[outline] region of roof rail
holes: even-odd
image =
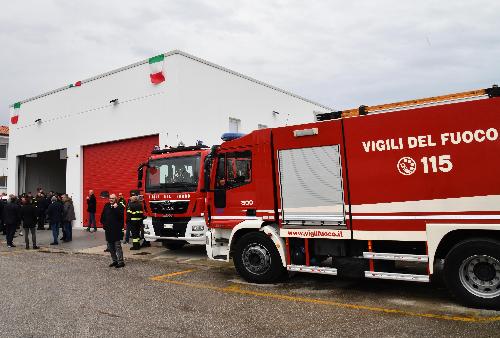
[[[394,110],[407,108],[418,105],[437,104],[441,102],[459,100],[478,98],[482,96],[495,97],[500,96],[500,89],[497,85],[493,85],[491,88],[475,90],[439,96],[425,98],[391,103],[372,106],[365,106],[363,105],[358,108],[341,111],[342,118],[370,114],[370,113],[379,112],[387,110]]]
[[[194,146],[181,146],[173,148],[169,148],[153,150],[151,154],[162,154],[179,152],[196,150],[209,149],[209,147],[205,145],[198,145]]]

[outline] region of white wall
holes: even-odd
[[[176,121],[175,130],[181,131],[181,136],[185,143],[189,144],[200,138],[210,144],[220,144],[220,134],[229,131],[229,117],[240,119],[243,132],[247,133],[258,128],[259,123],[272,127],[309,122],[313,121],[314,116],[313,111],[319,111],[326,112],[327,110],[318,106],[251,81],[186,58],[180,58],[177,60],[179,91],[180,104],[176,109],[175,114],[188,117]],[[170,145],[174,141],[170,136]],[[280,113],[274,115],[273,110]]]
[[[8,163],[10,168],[17,168],[17,156],[63,148],[67,148],[67,192],[73,196],[77,220],[81,221],[82,157],[82,146],[86,145],[154,134],[160,134],[160,145],[177,145],[180,140],[189,146],[199,139],[209,145],[221,143],[220,135],[228,131],[229,117],[240,118],[242,130],[247,133],[257,128],[258,124],[264,124],[270,127],[312,121],[314,111],[329,111],[322,107],[197,61],[181,53],[166,56],[164,66],[165,82],[156,86],[151,84],[149,79],[150,69],[147,63],[91,81],[83,83],[81,87],[70,88],[21,104],[18,125],[11,125]],[[17,193],[17,169],[13,169],[8,179],[8,191]],[[116,106],[108,102],[116,97],[120,101]],[[38,118],[42,119],[41,123],[33,122]],[[273,114],[277,110],[279,115]]]

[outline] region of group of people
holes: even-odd
[[[29,235],[31,234],[32,249],[38,249],[36,238],[36,230],[45,230],[45,223],[48,222],[53,238],[51,245],[58,245],[60,240],[67,242],[72,241],[72,222],[76,219],[72,198],[66,194],[58,194],[52,191],[46,195],[42,189],[38,189],[36,196],[27,193],[17,196],[12,194],[8,196],[4,195],[0,200],[0,229],[6,237],[8,248],[16,247],[13,242],[17,229],[20,229],[19,235],[23,235],[24,230],[26,249],[30,249]],[[142,204],[138,196],[132,195],[127,203],[121,192],[118,197],[114,194],[109,195],[109,200],[105,205],[100,216],[100,222],[104,228],[107,247],[105,251],[110,252],[112,260],[110,267],[119,268],[125,266],[121,244],[124,236],[124,231],[126,227],[126,234],[124,243],[129,243],[130,236],[132,240],[132,246],[129,250],[138,250],[142,247],[150,246],[149,242],[144,239],[144,232],[143,221],[145,217]],[[87,198],[87,208],[89,220],[86,231],[97,231],[96,217],[97,201],[94,193],[91,189]],[[62,238],[59,239],[59,230],[62,226]]]
[[[104,229],[108,248],[104,251],[110,252],[112,260],[110,267],[120,268],[125,266],[123,257],[122,242],[124,235],[124,229],[126,226],[126,234],[124,243],[128,243],[130,234],[132,238],[132,248],[129,250],[138,250],[142,247],[146,246],[150,246],[150,243],[144,239],[144,234],[143,221],[145,217],[142,204],[138,196],[132,195],[127,203],[121,192],[118,197],[114,194],[109,195],[109,201],[105,204],[100,217],[100,222]],[[93,190],[90,190],[87,199],[88,222],[87,231],[91,232],[93,227],[94,232],[97,231],[96,218],[95,219],[96,207],[96,199]],[[139,243],[143,238],[143,244]]]
[[[47,194],[44,193],[43,189],[39,188],[35,197],[30,192],[17,196],[12,194],[1,199],[0,208],[0,224],[3,234],[6,235],[7,246],[10,248],[15,246],[13,242],[17,229],[20,229],[19,235],[23,236],[23,228],[25,237],[26,249],[30,249],[29,235],[31,232],[32,249],[38,249],[36,241],[36,230],[45,230],[45,224],[48,220],[49,226],[48,230],[52,230],[53,242],[49,245],[58,245],[60,240],[67,242],[72,241],[72,221],[76,219],[72,198],[66,194],[58,194],[52,191]],[[62,227],[63,236],[59,240],[59,228]]]

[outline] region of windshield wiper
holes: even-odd
[[[196,188],[198,184],[197,183],[185,182],[174,182],[172,183],[168,183],[162,184],[162,187],[166,189],[174,189],[178,191],[194,191]]]
[[[195,186],[199,185],[197,183],[187,182],[173,182],[171,183],[162,183],[161,186],[168,187],[188,186]]]
[[[149,193],[161,192],[161,188],[159,187],[148,187],[147,189],[146,187],[146,192]]]

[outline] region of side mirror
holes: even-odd
[[[210,155],[209,155],[205,158],[204,167],[204,184],[203,191],[205,192],[209,192],[210,190],[210,183],[211,165],[212,159]]]
[[[142,183],[144,172],[144,167],[147,167],[147,163],[142,163],[138,168],[138,179],[137,188],[140,190],[142,187]]]
[[[210,190],[210,185],[211,181],[210,179],[212,166],[213,164],[213,160],[215,157],[217,150],[219,146],[215,145],[211,147],[211,151],[210,152],[205,159],[204,166],[204,184],[203,191],[205,192],[209,192]]]

